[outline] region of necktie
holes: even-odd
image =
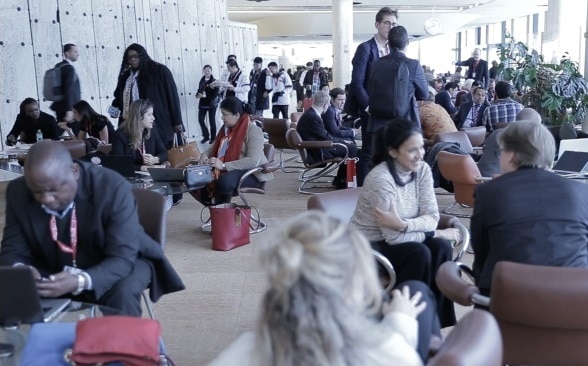
[[[472,118],[474,126],[477,124],[477,119],[480,106],[481,105],[474,105],[472,114]]]

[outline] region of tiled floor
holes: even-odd
[[[244,330],[254,329],[260,302],[266,285],[264,272],[259,261],[259,254],[276,229],[289,217],[306,209],[307,196],[297,193],[297,174],[277,172],[269,187],[268,194],[264,196],[251,195],[251,204],[257,206],[270,228],[265,232],[252,235],[252,244],[227,252],[217,252],[210,250],[211,241],[210,236],[199,231],[201,205],[187,195],[181,203],[169,212],[166,252],[188,287],[185,291],[163,297],[155,306],[156,316],[161,321],[168,350],[178,365],[205,365]],[[452,196],[439,196],[441,209],[445,207],[452,201]],[[471,262],[471,255],[466,254],[463,261]],[[459,315],[468,310],[458,309]]]

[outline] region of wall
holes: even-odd
[[[219,77],[225,67],[226,55],[236,54],[239,62],[248,73],[257,50],[257,30],[255,26],[228,21],[226,0],[7,0],[3,0],[0,5],[0,139],[3,143],[15,120],[20,102],[27,97],[39,98],[42,111],[53,114],[49,108],[50,102],[43,101],[42,93],[44,72],[62,59],[61,50],[62,44],[73,43],[79,47],[80,57],[75,65],[82,85],[82,98],[86,100],[98,111],[106,115],[107,108],[111,103],[124,51],[130,43],[142,44],[154,60],[165,64],[170,68],[178,88],[184,124],[190,136],[200,137],[200,130],[197,123],[197,103],[195,97],[198,82],[202,74],[202,65],[209,64],[213,66],[215,76]]]

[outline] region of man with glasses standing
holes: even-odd
[[[352,61],[353,68],[350,86],[350,102],[349,113],[353,115],[359,115],[361,119],[362,143],[362,158],[366,152],[371,157],[371,141],[365,141],[371,138],[371,134],[366,134],[366,130],[369,119],[369,115],[365,110],[368,105],[368,87],[371,63],[381,57],[389,54],[388,41],[388,34],[391,28],[397,26],[398,12],[388,7],[383,7],[377,13],[375,19],[375,25],[377,32],[371,39],[360,44],[357,49]],[[369,171],[370,164],[369,159],[361,158],[358,164],[357,179],[358,177],[358,186],[361,186],[365,177]],[[364,150],[368,147],[368,151]]]

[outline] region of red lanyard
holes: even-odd
[[[58,240],[57,236],[58,236],[57,230],[56,219],[54,215],[51,215],[49,223],[52,240],[55,241],[62,252],[72,254],[72,264],[74,268],[77,268],[76,262],[77,246],[77,217],[76,215],[75,204],[72,209],[71,219],[70,224],[70,238],[71,242],[70,246],[69,246]]]

